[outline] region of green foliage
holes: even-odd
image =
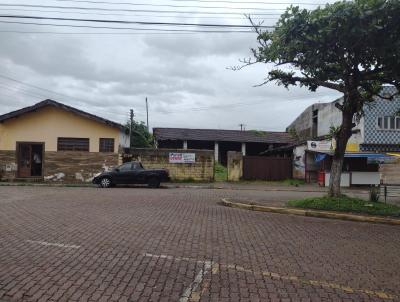
[[[336,138],[334,139],[336,139],[340,130],[340,126],[334,127],[336,126],[330,126],[329,130],[329,134],[325,137],[328,139]]]
[[[299,134],[298,136],[297,132],[295,128],[289,128],[288,131],[289,135],[294,138],[294,139],[299,140]]]
[[[216,163],[214,166],[214,171],[215,181],[227,181],[227,168],[220,164],[221,163]]]
[[[153,137],[151,133],[147,130],[147,126],[142,122],[133,121],[132,127],[131,142],[131,147],[136,148],[149,148],[153,146]],[[126,122],[126,127],[129,132],[130,126],[130,121]]]
[[[245,62],[249,64],[258,62],[270,64],[274,66],[268,73],[265,83],[272,81],[287,88],[292,85],[299,85],[307,88],[311,91],[315,91],[321,86],[339,91],[344,94],[343,102],[334,104],[342,113],[342,123],[335,135],[337,145],[333,158],[330,189],[329,194],[333,196],[340,196],[340,178],[335,174],[340,173],[347,143],[352,134],[353,120],[359,121],[363,113],[364,105],[371,103],[378,97],[392,100],[395,95],[381,95],[382,85],[387,84],[394,85],[397,89],[396,95],[400,90],[400,0],[355,0],[337,2],[313,10],[301,9],[297,6],[290,6],[278,21],[274,30],[270,31],[265,31],[253,24],[258,34],[259,47],[252,50],[256,62]]]
[[[373,215],[389,216],[393,216],[400,217],[400,207],[395,205],[381,203],[379,202],[370,202],[357,198],[353,198],[343,195],[340,197],[329,197],[309,198],[298,200],[292,200],[288,202],[288,206],[294,207],[310,209],[324,210],[333,211],[344,212],[363,213]]]
[[[379,202],[380,192],[380,188],[378,187],[371,187],[369,194],[369,200],[372,202]]]
[[[264,137],[268,134],[264,131],[258,130],[249,130],[249,132],[251,132],[255,134],[255,135],[260,137]]]
[[[362,111],[362,105],[366,102],[372,102],[379,93],[383,84],[392,84],[400,88],[400,32],[399,28],[400,0],[357,0],[337,2],[312,10],[301,9],[295,6],[290,6],[277,23],[275,30],[269,31],[257,30],[259,47],[252,50],[257,62],[276,64],[274,68],[269,71],[266,81],[275,81],[280,85],[287,87],[298,84],[314,91],[321,86],[327,87],[354,96],[342,106],[347,110],[351,110],[354,114]]]
[[[294,179],[287,179],[283,181],[282,184],[290,186],[294,186],[298,187],[299,185],[303,185],[305,183],[304,180]]]

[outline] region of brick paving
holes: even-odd
[[[400,301],[400,227],[394,226],[378,225],[247,211],[219,206],[216,202],[222,197],[260,199],[268,199],[268,192],[191,189],[170,189],[118,188],[109,190],[89,188],[9,187],[0,187],[0,301],[243,301]]]

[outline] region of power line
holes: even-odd
[[[56,21],[65,21],[99,23],[125,24],[147,25],[180,26],[188,26],[213,28],[217,27],[226,28],[247,28],[251,29],[254,27],[251,25],[225,24],[217,24],[195,23],[168,22],[137,21],[113,20],[91,19],[73,18],[51,17],[32,16],[20,15],[0,15],[0,18],[19,19],[49,20]],[[266,26],[262,25],[258,28],[274,28],[274,26]]]
[[[254,33],[249,31],[191,31],[171,32],[167,30],[166,31],[156,32],[158,31],[150,32],[146,31],[146,32],[141,31],[137,32],[131,31],[133,32],[67,32],[35,31],[28,31],[6,30],[0,30],[0,33],[4,33],[27,34],[38,34],[61,35],[103,35],[107,36],[124,35],[164,35],[168,36],[175,35],[188,35],[195,34],[214,33],[218,34],[223,33],[231,34],[236,33]],[[25,24],[27,23],[22,23]]]
[[[24,22],[12,21],[0,21],[0,23],[12,24],[29,25],[45,26],[62,27],[81,28],[100,29],[123,30],[128,30],[141,31],[145,32],[150,31],[170,33],[210,33],[254,33],[249,30],[230,30],[232,31],[226,30],[203,30],[181,29],[168,29],[146,28],[119,27],[98,26],[82,25],[61,24],[47,23]]]
[[[171,0],[169,1],[176,2],[187,2],[210,3],[215,3],[238,4],[251,4],[274,5],[314,5],[312,6],[325,5],[322,3],[305,3],[299,2],[295,3],[291,2],[273,2],[251,1],[229,1],[215,0],[217,1],[211,0]],[[100,1],[78,0],[54,0],[52,1],[63,2],[69,2],[84,3],[101,4],[124,5],[144,5],[142,4],[137,4],[130,2],[118,2]],[[162,5],[158,5],[156,6],[160,6]]]
[[[66,6],[42,5],[18,4],[0,4],[0,7],[20,7],[43,8],[59,9],[80,10],[104,11],[127,12],[133,12],[168,13],[184,14],[217,15],[243,15],[243,12],[211,12],[191,11],[169,10],[160,10],[138,9],[130,9],[102,8],[88,7]],[[270,15],[275,16],[279,16],[282,14],[276,13],[258,13],[248,12],[248,14],[262,16],[266,16]]]
[[[197,8],[204,9],[219,9],[240,10],[249,10],[270,11],[274,11],[276,10],[281,11],[285,9],[279,8],[271,8],[249,7],[239,7],[217,6],[209,6],[187,5],[183,5],[161,4],[139,3],[116,3],[97,1],[78,1],[68,0],[68,2],[90,3],[93,4],[111,4],[115,5],[118,4],[122,4],[132,6],[136,6],[134,7],[140,6],[170,8],[187,8],[191,9],[194,8],[199,9]],[[55,1],[66,1],[64,0],[52,0]],[[20,4],[22,5],[14,5],[17,6],[22,6],[25,4]],[[7,5],[9,4],[4,4]]]
[[[143,17],[166,18],[181,18],[186,19],[190,18],[203,19],[221,19],[221,16],[194,16],[196,17],[177,15],[154,15],[144,14],[146,15],[140,14],[126,14],[106,13],[102,13],[80,12],[73,12],[54,10],[40,10],[30,9],[8,8],[0,8],[0,11],[8,11],[31,12],[54,13],[71,14],[88,15],[111,16],[137,17]],[[223,19],[232,19],[245,20],[248,19],[244,16],[240,17],[230,16],[224,16]],[[275,17],[252,17],[253,20],[262,19],[260,20],[271,19],[278,19]]]
[[[85,104],[89,103],[88,102],[87,100],[84,100],[74,97],[61,93],[41,87],[27,83],[5,75],[0,74],[0,78],[2,78],[22,85],[40,90],[44,91],[47,93],[49,93],[70,99],[73,99]],[[44,95],[39,93],[34,92],[16,91],[14,92],[16,92],[35,97],[35,98],[44,99],[48,98],[48,95]],[[125,116],[125,114],[120,113],[106,109],[103,109],[104,112],[111,113],[116,115]],[[11,90],[11,88],[17,89],[21,89],[20,88],[16,87],[7,87],[10,86],[4,83],[0,82],[0,85],[5,85],[7,90]],[[101,108],[97,108],[96,111],[102,110]]]

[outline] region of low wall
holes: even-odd
[[[228,174],[228,181],[238,181],[242,178],[243,174],[243,156],[241,152],[229,151],[228,152],[227,166]]]
[[[381,164],[379,170],[381,174],[381,181],[386,184],[400,184],[400,159],[393,163]]]
[[[58,151],[60,152],[45,152],[43,167],[44,180],[54,182],[91,182],[94,175],[110,168],[118,165],[118,154],[112,153],[84,152]],[[8,180],[12,180],[16,178],[17,174],[17,168],[15,155],[15,151],[0,151],[0,168],[2,175],[1,179]]]
[[[45,181],[55,181],[78,182],[91,182],[92,178],[98,173],[109,169],[118,165],[118,154],[112,153],[86,152],[68,151],[60,151],[56,152],[45,152],[44,169],[44,177]]]
[[[14,151],[1,151],[0,149],[0,180],[3,179],[11,179],[15,178],[16,170],[17,172],[16,157],[16,152]]]
[[[164,168],[169,170],[171,179],[178,181],[192,180],[197,181],[214,181],[214,151],[206,150],[194,150],[160,149],[135,149],[127,150],[123,157],[123,161],[125,162],[133,160],[137,160],[141,162],[145,168],[149,169],[152,168]],[[169,163],[169,153],[195,153],[195,163],[191,164],[173,163]]]

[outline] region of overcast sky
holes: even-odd
[[[288,90],[273,83],[260,87],[253,87],[262,82],[270,66],[262,64],[251,66],[239,71],[232,71],[228,67],[240,64],[239,59],[251,56],[250,48],[256,45],[256,35],[252,33],[177,33],[153,31],[147,29],[183,29],[173,26],[100,24],[69,21],[0,18],[1,21],[137,28],[142,31],[128,29],[102,29],[25,24],[0,23],[0,114],[31,105],[44,99],[50,98],[120,123],[128,119],[130,107],[134,109],[137,120],[145,121],[145,96],[149,101],[150,127],[173,127],[239,129],[239,124],[245,124],[247,129],[283,131],[299,113],[312,103],[332,101],[341,95],[329,89],[319,89],[315,94],[294,86]],[[301,7],[316,8],[314,4],[327,2],[311,0],[264,0],[267,4],[236,0],[218,2],[173,0],[154,1],[122,0],[102,0],[106,2],[144,3],[148,5],[138,6],[123,4],[87,3],[90,1],[40,0],[0,0],[0,15],[11,15],[139,21],[227,24],[248,24],[242,13],[265,13],[270,15],[256,16],[264,19],[264,25],[273,25],[286,5],[272,2],[310,3]],[[158,7],[159,4],[181,6],[213,6],[213,8],[185,7]],[[206,28],[184,27],[191,30],[211,30]],[[27,4],[31,6],[4,6],[10,4]],[[153,12],[155,11],[177,11],[173,13]],[[258,8],[251,10],[244,8]]]

